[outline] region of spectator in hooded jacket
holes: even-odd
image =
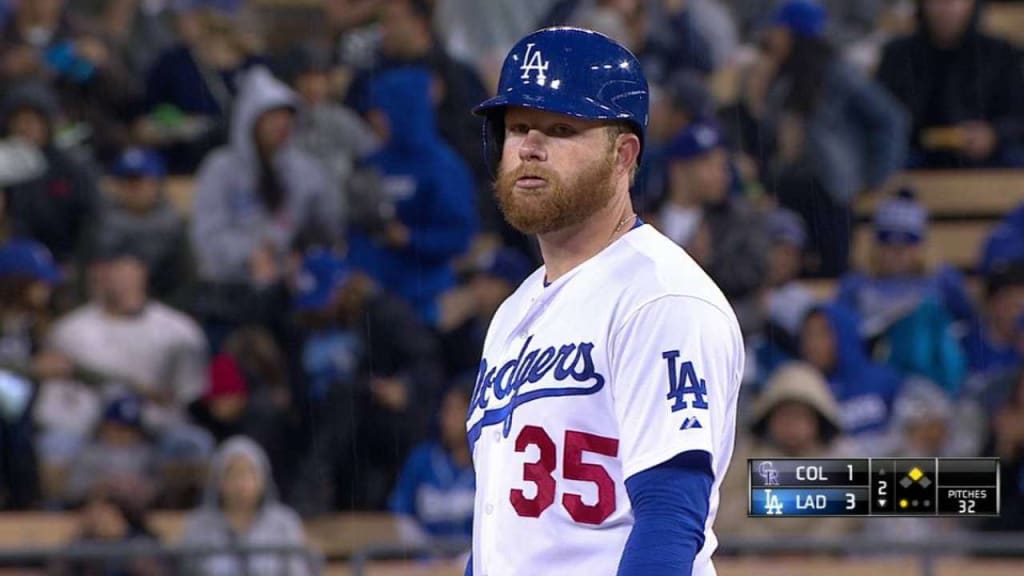
[[[78,161],[55,145],[56,120],[59,110],[54,93],[42,84],[27,83],[18,86],[7,93],[2,105],[2,131],[5,136],[17,136],[40,150],[46,160],[46,168],[43,174],[28,181],[9,187],[8,193],[15,234],[30,237],[45,245],[60,265],[70,264],[88,231],[88,224],[95,214],[99,198],[94,175]]]
[[[296,146],[292,136],[295,111],[299,104],[295,93],[263,68],[255,68],[245,76],[233,114],[230,144],[215,151],[205,159],[197,176],[191,234],[200,280],[213,284],[236,284],[256,286],[272,283],[281,277],[285,256],[300,242],[331,244],[336,240],[340,226],[337,191],[318,162]]]
[[[369,157],[366,162],[382,173],[384,193],[394,206],[394,218],[384,221],[374,230],[365,226],[354,226],[349,236],[351,261],[354,266],[367,272],[383,286],[410,302],[425,322],[432,325],[438,321],[438,297],[455,283],[452,260],[467,251],[478,222],[471,174],[465,163],[442,139],[436,127],[430,98],[431,74],[425,68],[402,68],[380,73],[371,82],[372,106],[369,120],[383,142],[381,150]]]
[[[864,77],[841,58],[826,39],[827,12],[812,0],[789,0],[775,13],[764,37],[762,58],[759,65],[764,77],[760,83],[748,78],[748,90],[740,105],[740,121],[744,124],[744,150],[759,161],[761,177],[768,191],[776,196],[782,206],[799,213],[807,224],[810,255],[805,272],[828,277],[844,273],[849,264],[852,223],[851,202],[862,192],[881,188],[904,163],[906,148],[906,120],[896,100],[878,84]]]
[[[430,90],[423,92],[430,104],[432,129],[468,166],[471,177],[471,189],[475,194],[475,209],[487,232],[498,232],[504,225],[491,192],[490,178],[480,142],[482,119],[466,112],[487,97],[487,91],[477,71],[470,65],[451,56],[434,29],[435,0],[389,0],[377,3],[379,43],[371,64],[357,68],[345,98],[345,105],[364,115],[378,105],[373,85],[377,77],[392,70],[416,67],[430,70]]]
[[[902,382],[900,375],[889,367],[875,363],[866,355],[859,336],[857,314],[838,304],[830,304],[813,309],[804,319],[800,341],[800,358],[824,373],[833,394],[840,405],[842,429],[857,442],[866,455],[887,453],[886,439],[894,402]]]
[[[242,435],[226,441],[216,454],[211,465],[201,506],[186,518],[182,547],[221,547],[224,553],[190,559],[184,573],[199,576],[246,574],[253,576],[306,576],[313,573],[310,556],[303,551],[306,541],[301,521],[294,511],[279,502],[266,453],[254,442]],[[240,546],[261,547],[293,547],[296,551],[292,555],[267,554],[239,555],[236,548]]]
[[[879,79],[910,113],[911,121],[909,166],[920,168],[963,168],[993,166],[1024,166],[1024,63],[1018,50],[1006,41],[989,36],[979,29],[980,0],[916,0],[918,27],[912,35],[893,40],[884,49],[877,73]]]

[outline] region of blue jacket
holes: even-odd
[[[404,464],[389,504],[391,511],[397,514],[413,517],[424,531],[436,538],[463,538],[467,540],[472,537],[472,519],[474,507],[475,477],[471,466],[459,466],[438,442],[425,442],[415,449]]]
[[[826,375],[830,388],[840,405],[844,432],[853,436],[864,434],[883,433],[888,426],[893,403],[901,383],[900,375],[889,367],[872,362],[865,353],[859,336],[857,315],[840,304],[830,304],[817,309],[823,312],[828,319],[832,329],[836,346],[836,364],[833,370]]]
[[[412,303],[422,318],[432,325],[437,319],[437,298],[455,283],[451,260],[467,250],[478,224],[473,181],[467,165],[442,139],[437,130],[430,98],[431,75],[426,69],[405,68],[384,72],[374,77],[371,88],[373,106],[385,115],[389,124],[390,137],[381,150],[368,158],[367,163],[380,171],[384,177],[384,189],[396,202],[397,220],[410,230],[409,246],[397,250],[378,243],[355,225],[350,234],[350,258],[353,265],[366,271],[383,285]]]

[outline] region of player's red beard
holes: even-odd
[[[570,181],[566,181],[556,172],[543,166],[523,164],[510,171],[500,170],[495,186],[495,195],[506,220],[515,228],[525,234],[544,234],[580,224],[593,214],[607,206],[614,193],[612,178],[614,168],[613,155],[609,152],[576,172]],[[542,188],[524,193],[515,191],[515,183],[520,178],[530,176],[542,178],[548,183]]]

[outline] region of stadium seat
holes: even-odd
[[[906,173],[903,178],[917,190],[918,198],[928,209],[933,219],[939,220],[949,218],[999,218],[1024,201],[1024,170],[993,170],[989,171],[918,171]],[[855,205],[856,214],[863,218],[869,218],[883,195],[866,195],[859,198]]]

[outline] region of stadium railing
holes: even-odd
[[[257,556],[274,556],[284,559],[280,576],[290,576],[289,561],[297,556],[307,565],[309,575],[320,575],[323,571],[324,562],[322,557],[309,548],[298,546],[246,546],[242,545],[209,547],[187,546],[170,546],[154,543],[124,543],[120,544],[74,544],[58,548],[53,547],[37,548],[0,548],[0,569],[15,567],[32,567],[43,568],[64,562],[112,562],[146,559],[158,560],[169,565],[173,574],[185,574],[185,568],[189,563],[199,561],[207,557],[228,555],[241,561],[242,573],[238,576],[246,576],[249,571],[248,559]]]

